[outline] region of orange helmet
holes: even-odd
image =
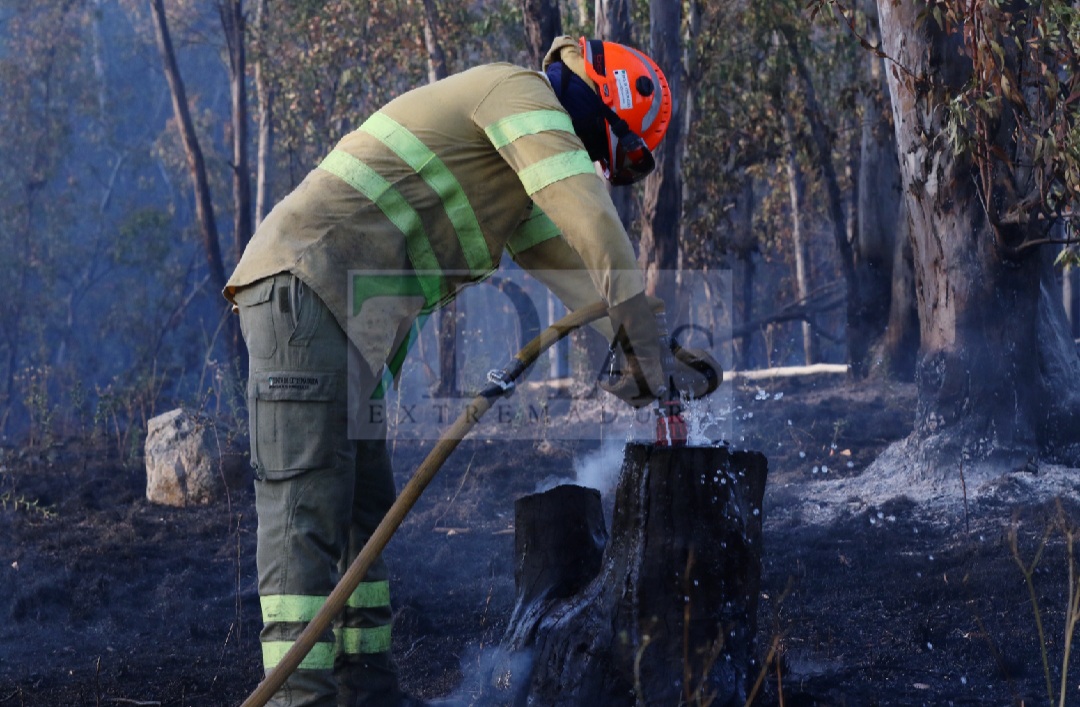
[[[666,132],[671,119],[672,107],[671,91],[662,70],[648,57],[635,49],[617,43],[580,37],[579,42],[585,61],[585,72],[597,86],[600,98],[607,109],[608,135],[608,161],[603,165],[609,179],[614,184],[630,184],[646,176],[656,166],[651,151],[656,149]]]

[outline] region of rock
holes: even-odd
[[[149,420],[145,448],[145,459],[147,475],[147,499],[154,503],[178,507],[207,504],[224,497],[228,489],[236,487],[244,478],[242,456],[227,445],[226,436],[217,430],[212,420],[191,411],[180,408],[164,413]]]

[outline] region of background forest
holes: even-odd
[[[584,34],[640,46],[664,68],[675,95],[675,117],[649,180],[613,195],[650,278],[658,270],[719,270],[731,273],[732,357],[737,371],[819,363],[844,364],[847,375],[728,377],[739,444],[769,456],[757,644],[762,669],[758,704],[1068,704],[1078,690],[1069,655],[1080,619],[1080,576],[1075,572],[1080,458],[1080,282],[1074,216],[1080,196],[1080,9],[1070,0],[0,0],[0,425],[0,670],[0,704],[237,704],[261,678],[253,493],[247,480],[221,503],[174,509],[147,502],[142,445],[149,418],[179,406],[202,410],[239,438],[244,432],[244,347],[220,290],[259,221],[336,143],[390,97],[482,62],[507,61],[537,67],[553,36]],[[597,441],[524,444],[469,438],[463,442],[388,548],[395,580],[395,653],[406,689],[422,696],[469,693],[486,649],[498,643],[514,603],[514,500],[590,467],[619,468]],[[428,444],[393,440],[398,487],[425,457]]]
[[[599,35],[647,48],[670,74],[678,114],[652,179],[617,199],[645,267],[728,269],[735,275],[735,361],[738,369],[824,361],[850,364],[853,376],[884,375],[910,381],[922,369],[919,420],[946,419],[962,427],[980,385],[965,384],[967,405],[946,398],[942,361],[957,359],[969,378],[975,349],[1020,350],[994,366],[995,376],[1046,377],[1046,362],[1031,353],[1053,337],[1065,373],[1074,372],[1080,288],[1068,264],[1071,205],[1077,196],[1076,12],[1068,3],[942,2],[893,5],[880,22],[874,2],[657,2],[602,0],[450,3],[437,0],[220,0],[215,2],[107,0],[5,1],[0,12],[0,129],[5,158],[0,166],[0,262],[8,288],[0,308],[0,433],[42,447],[66,436],[90,437],[136,456],[147,418],[180,402],[231,416],[237,408],[243,345],[219,291],[257,222],[336,142],[383,102],[408,88],[481,62],[510,61],[534,66],[555,33]],[[1018,301],[996,302],[1017,281],[1056,300],[1052,330],[1022,334],[1013,321],[1032,321]],[[923,150],[901,143],[907,182],[897,158],[897,139],[907,139],[904,115],[911,115]],[[1041,449],[1052,436],[1037,424],[1029,435]],[[1071,416],[1074,382],[1057,390]],[[990,329],[971,330],[991,312],[998,313]],[[961,309],[940,314],[950,291]],[[1051,414],[1034,408],[1026,417],[1044,421]]]

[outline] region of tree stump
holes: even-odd
[[[719,447],[668,448],[634,443],[626,448],[612,521],[611,541],[599,556],[605,538],[599,493],[569,485],[519,500],[516,510],[517,604],[480,704],[610,707],[632,705],[710,704],[714,707],[743,704],[756,673],[753,645],[760,576],[761,544],[761,510],[768,464],[762,454]]]

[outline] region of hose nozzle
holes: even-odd
[[[676,386],[674,376],[676,361],[664,310],[661,309],[655,313],[658,332],[660,337],[661,363],[667,378],[667,389],[658,401],[656,431],[656,445],[661,446],[684,446],[687,441],[687,426],[683,417],[679,391]]]

